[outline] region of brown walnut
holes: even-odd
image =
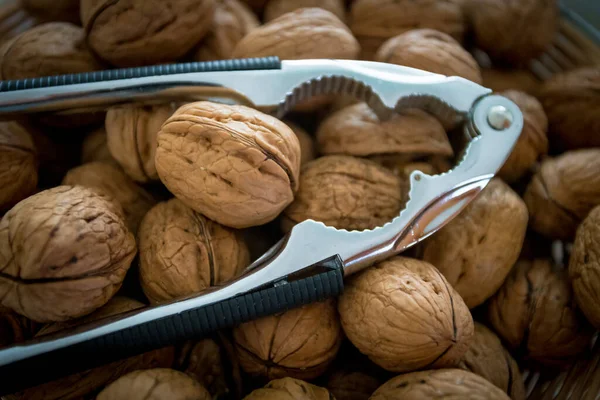
[[[481,304],[498,290],[518,258],[525,236],[528,218],[526,206],[518,195],[507,185],[498,179],[494,179],[488,185],[462,212],[438,232],[424,242],[423,259],[437,267],[452,286],[461,296],[470,309]]]
[[[172,369],[164,368],[156,368],[130,372],[112,383],[99,393],[96,400],[161,400],[165,399],[174,400],[210,400],[211,397],[208,391],[199,383],[184,373]]]
[[[282,122],[268,115],[244,106],[234,106],[205,102],[196,102],[181,107],[165,122],[158,136],[158,148],[156,152],[156,168],[163,183],[178,198],[188,206],[215,221],[229,227],[240,228],[264,224],[274,219],[293,199],[297,189],[300,164],[300,145],[293,131]]]
[[[470,343],[473,333],[473,320],[469,311],[462,299],[435,267],[423,261],[402,257],[395,257],[379,263],[356,276],[347,283],[344,292],[340,298],[338,307],[344,332],[354,345],[375,363],[388,370],[395,372],[405,372],[419,369],[444,367],[457,365]]]
[[[114,65],[123,67],[170,62],[182,57],[205,36],[211,26],[216,4],[215,0],[81,0],[81,19],[87,34],[87,40],[93,50],[103,59]]]
[[[284,121],[289,128],[295,133],[300,145],[301,153],[301,165],[303,165],[317,157],[316,152],[315,143],[313,137],[301,127],[291,122],[286,120]]]
[[[600,203],[600,176],[598,172],[600,168],[600,149],[589,149],[572,150],[554,158],[549,158],[544,161],[538,171],[533,177],[524,194],[524,199],[529,211],[530,219],[530,226],[534,231],[554,239],[570,240],[574,237],[576,229],[580,222],[589,212],[593,208]]]
[[[549,259],[519,260],[501,288],[491,299],[488,306],[488,317],[493,328],[512,350],[524,358],[533,360],[546,365],[562,365],[571,361],[583,351],[590,341],[592,330],[576,305],[565,270],[554,270]]]
[[[14,312],[10,309],[2,306],[0,306],[0,348],[24,341],[31,338],[34,334],[37,327],[35,323],[27,318]]]
[[[21,0],[21,3],[24,9],[30,14],[35,16],[36,18],[47,21],[64,21],[79,24],[80,22],[79,10],[80,0]]]
[[[0,77],[5,80],[12,79],[18,79],[76,73],[88,72],[101,69],[101,67],[87,47],[85,41],[85,34],[82,28],[66,22],[53,22],[39,25],[23,32],[9,41],[4,43],[0,49]]]
[[[263,388],[255,390],[243,399],[245,400],[335,400],[329,392],[324,388],[296,379],[285,377],[287,378],[277,379],[270,382]]]
[[[335,398],[337,400],[368,400],[373,393],[382,383],[376,377],[361,371],[350,371],[341,369],[335,372],[329,376],[327,383],[327,388]]]
[[[225,396],[229,391],[227,385],[225,365],[219,344],[214,340],[208,338],[195,342],[189,341],[184,343],[178,354],[174,368],[180,370],[193,378],[202,384],[209,392],[214,397]]]
[[[474,82],[481,84],[482,80],[481,72],[477,62],[469,52],[462,48],[460,43],[449,35],[445,33],[431,29],[414,29],[387,40],[379,49],[374,57],[376,61],[396,64],[428,71],[448,76],[458,76]]]
[[[5,214],[0,223],[0,296],[2,304],[31,319],[38,322],[61,321],[89,314],[106,303],[119,288],[136,252],[136,246],[134,238],[125,225],[123,213],[119,206],[104,195],[83,187],[60,186],[36,194],[22,201]]]
[[[397,376],[384,384],[374,393],[370,400],[405,400],[440,399],[483,400],[510,400],[507,395],[484,378],[470,372],[457,369],[436,369],[424,371],[414,372]]]
[[[334,14],[342,21],[344,21],[346,12],[344,0],[269,0],[264,11],[264,20],[268,22],[285,14],[301,8],[322,8]]]
[[[104,127],[100,127],[87,134],[82,143],[81,152],[81,163],[84,164],[97,161],[118,165],[116,161],[112,156],[108,147],[106,131]]]
[[[274,379],[289,376],[300,379],[312,379],[320,376],[334,359],[341,344],[342,334],[334,303],[332,300],[314,303],[278,314],[242,324],[233,330],[234,339],[242,369],[253,376],[264,376],[270,379]]]
[[[530,71],[526,69],[512,69],[490,68],[481,68],[482,80],[482,85],[493,90],[495,92],[501,92],[510,90],[514,90],[523,92],[532,96],[536,96],[541,86],[541,81]]]
[[[222,226],[195,212],[177,199],[157,204],[144,217],[139,228],[140,280],[144,293],[153,304],[175,299],[199,292],[208,287],[218,285],[234,278],[249,265],[249,251],[239,232]]]

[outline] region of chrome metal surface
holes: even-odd
[[[504,130],[510,127],[513,121],[513,117],[509,110],[504,107],[505,106],[497,105],[490,108],[488,112],[487,120],[491,127],[497,130]]]

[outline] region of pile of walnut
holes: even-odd
[[[140,65],[276,55],[283,59],[336,58],[374,60],[459,76],[498,90],[522,107],[525,123],[522,135],[499,175],[457,218],[414,250],[381,262],[346,281],[346,290],[340,297],[253,321],[203,339],[146,353],[13,394],[6,399],[118,399],[378,400],[440,398],[523,400],[527,397],[521,373],[526,369],[559,372],[584,357],[596,329],[600,329],[600,146],[600,89],[600,66],[575,69],[540,83],[524,66],[545,51],[554,38],[559,18],[555,2],[541,0],[120,0],[23,0],[23,5],[40,23],[14,36],[1,38],[0,79],[15,79]],[[232,279],[301,220],[314,219],[339,229],[360,230],[375,228],[396,217],[407,201],[409,174],[416,169],[433,175],[450,169],[457,155],[445,126],[425,111],[409,110],[382,122],[367,105],[344,98],[321,97],[302,104],[283,121],[249,107],[203,102],[149,106],[123,105],[101,114],[53,116],[0,123],[0,347],[115,314],[193,294]],[[474,48],[487,53],[495,68],[482,68],[472,55]]]

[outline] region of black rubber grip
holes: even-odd
[[[264,316],[273,314],[340,294],[343,289],[343,264],[338,255],[317,264],[316,274],[296,280],[289,280],[285,283],[275,284],[216,303],[138,325],[67,347],[0,367],[0,395],[9,394],[72,374],[152,350],[179,343],[186,340],[200,338],[219,329],[228,328]]]
[[[4,92],[38,88],[43,88],[67,85],[146,77],[187,73],[250,70],[281,69],[281,63],[278,57],[266,57],[262,58],[254,58],[198,62],[183,63],[138,67],[117,69],[71,74],[16,80],[0,81],[0,92]]]

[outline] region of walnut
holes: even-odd
[[[120,107],[113,107],[108,110],[105,123],[108,147],[112,156],[132,179],[139,182],[146,182],[159,179],[155,165],[156,139],[162,125],[173,112],[173,108],[169,105],[149,107],[128,105]]]
[[[461,42],[465,33],[465,21],[461,6],[452,0],[357,0],[352,3],[350,15],[350,28],[359,41],[363,51],[362,57],[371,60],[379,48],[386,40],[410,30],[420,28],[430,28],[446,33]]]
[[[567,152],[554,158],[548,158],[541,165],[538,172],[534,175],[525,192],[524,199],[529,211],[530,219],[530,228],[550,238],[568,240],[573,239],[578,225],[591,209],[600,203],[600,176],[597,172],[600,167],[600,149],[582,149]]]
[[[541,87],[539,95],[541,101],[548,116],[550,129],[549,133],[551,145],[560,151],[579,148],[600,146],[600,118],[598,118],[598,110],[600,106],[600,66],[572,70],[562,74],[556,74]]]
[[[215,340],[207,338],[196,342],[189,341],[185,343],[179,353],[176,361],[175,368],[184,372],[202,384],[209,392],[214,397],[222,396],[228,393],[225,366],[220,347]]]
[[[229,227],[240,228],[264,224],[274,219],[292,200],[297,189],[300,164],[300,148],[296,134],[282,122],[270,116],[244,106],[232,106],[207,102],[196,102],[181,107],[165,122],[158,136],[158,148],[156,152],[156,167],[161,180],[172,193],[188,206],[215,221]]]
[[[216,0],[81,0],[81,19],[87,34],[87,40],[93,50],[103,59],[114,65],[122,67],[161,63],[173,61],[183,56],[197,44],[209,30],[216,6]]]
[[[263,388],[255,390],[243,399],[245,400],[334,400],[329,392],[324,388],[296,379],[287,377],[280,379],[274,380],[270,382]]]
[[[261,14],[268,0],[243,0],[251,9],[257,13]]]
[[[584,350],[590,341],[592,330],[575,304],[571,287],[564,270],[553,269],[550,261],[545,259],[520,260],[498,292],[491,298],[488,307],[488,317],[493,328],[508,346],[524,358],[533,360],[546,365],[561,365],[570,361]]]
[[[410,187],[410,182],[409,177],[412,172],[418,170],[426,174],[431,175],[439,174],[447,171],[451,169],[453,165],[447,157],[439,156],[424,156],[417,153],[413,154],[378,154],[367,158],[377,163],[392,171],[397,176],[401,179],[403,190],[402,192],[407,194]]]
[[[458,76],[474,82],[481,84],[482,80],[481,72],[477,62],[470,53],[461,47],[460,43],[449,35],[445,33],[431,29],[415,29],[391,38],[380,47],[375,56],[375,61],[390,63],[424,70],[448,76]]]
[[[360,371],[351,371],[342,369],[334,372],[334,373],[328,377],[327,388],[335,398],[337,400],[368,400],[372,394],[381,384],[380,380],[374,376]]]
[[[0,306],[0,348],[24,341],[31,338],[35,332],[36,328],[36,324],[32,321],[14,312],[8,308]]]
[[[558,24],[559,9],[556,1],[540,0],[467,0],[465,4],[466,14],[472,28],[476,45],[487,53],[491,58],[514,63],[524,63],[544,52],[554,40]]]
[[[249,265],[249,252],[240,234],[222,226],[193,211],[176,198],[156,205],[144,216],[139,229],[140,281],[144,292],[152,303],[159,303],[197,293],[210,286],[218,285],[234,278]]]
[[[289,376],[300,379],[313,379],[322,374],[334,359],[341,344],[342,334],[335,307],[334,300],[329,300],[311,304],[271,316],[266,317],[242,324],[233,330],[234,339],[242,369],[253,376],[264,376],[270,379],[274,379]]]
[[[398,376],[388,381],[374,393],[370,400],[393,400],[397,399],[408,400],[419,400],[427,398],[473,400],[510,400],[507,395],[484,378],[470,372],[457,369],[436,369],[424,371],[414,372]]]
[[[9,41],[4,43],[0,49],[0,78],[5,80],[57,75],[72,73],[88,72],[101,69],[101,67],[87,47],[85,41],[85,34],[82,28],[66,22],[53,22],[39,25],[23,32]]]
[[[387,169],[371,161],[348,156],[332,155],[319,158],[304,165],[300,177],[300,188],[293,203],[284,211],[282,223],[283,230],[288,231],[296,224],[308,219],[313,219],[339,229],[354,230],[372,229],[382,225],[398,216],[406,200],[402,196],[400,179]]]
[[[80,22],[79,11],[79,6],[80,0],[21,0],[21,3],[24,9],[30,14],[41,20],[54,21],[62,21],[71,22],[77,24]]]
[[[482,85],[493,90],[495,92],[501,92],[511,90],[522,91],[532,96],[536,96],[541,86],[541,81],[530,71],[526,69],[511,69],[489,68],[481,68],[482,80]]]
[[[247,5],[237,0],[218,0],[217,6],[211,28],[204,39],[200,43],[195,53],[194,59],[200,61],[207,61],[227,59],[231,58],[233,50],[238,42],[251,31],[261,25],[255,14],[249,9]]]
[[[83,187],[59,186],[36,194],[22,201],[5,214],[0,223],[0,296],[3,305],[35,321],[43,322],[60,321],[85,315],[104,305],[118,290],[136,252],[135,239],[126,227],[121,208],[103,195]]]
[[[184,373],[172,369],[164,368],[155,368],[130,372],[112,383],[99,393],[96,400],[145,400],[149,399],[156,400],[162,399],[179,400],[210,400],[211,397],[208,391],[199,383]]]
[[[108,147],[106,130],[103,126],[90,132],[83,140],[81,150],[81,161],[83,164],[96,161],[118,165],[116,161],[112,156]]]
[[[468,347],[473,334],[473,322],[470,312],[458,294],[432,265],[422,261],[398,256],[379,263],[347,281],[345,291],[340,297],[338,308],[345,334],[357,348],[379,366],[394,372],[405,372],[424,368],[453,366],[457,364]]]
[[[35,191],[38,180],[38,163],[36,155],[36,151],[32,137],[28,131],[22,126],[15,122],[0,122],[0,184],[3,188],[0,192],[0,211],[6,210]]]
[[[292,0],[294,1],[286,0],[269,0],[264,11],[264,18],[267,22],[277,18],[289,12],[291,12],[301,8],[322,8],[334,14],[342,21],[344,21],[346,12],[345,5],[343,0]]]
[[[316,158],[316,150],[314,140],[312,136],[307,132],[303,128],[296,124],[286,120],[285,122],[288,126],[296,135],[298,139],[300,145],[301,153],[301,166],[312,160]]]
[[[514,400],[525,400],[526,396],[524,382],[516,362],[510,354],[503,346],[499,338],[490,330],[482,324],[475,322],[475,333],[470,346],[460,362],[459,367],[465,370],[472,372],[485,378],[510,396]]]
[[[99,162],[93,162],[79,166],[68,171],[63,180],[63,185],[81,185],[104,193],[116,201],[123,208],[127,226],[132,233],[137,233],[138,227],[143,217],[150,208],[156,203],[152,196],[141,187],[135,184],[122,170],[115,166],[107,163]]]

